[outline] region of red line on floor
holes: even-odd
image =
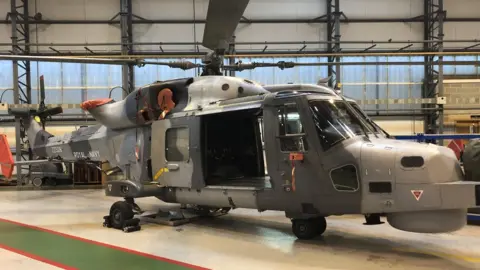
[[[47,259],[30,253],[26,252],[4,245],[0,244],[0,248],[29,258],[38,261],[57,267],[61,269],[70,270],[79,270],[76,268],[72,267],[61,264]]]
[[[68,238],[73,239],[84,242],[117,250],[132,254],[149,258],[169,263],[175,264],[181,266],[186,267],[197,270],[208,270],[210,269],[199,266],[159,256],[129,249],[117,246],[88,239],[55,231],[48,229],[40,227],[19,222],[11,220],[0,218],[0,222],[1,221],[33,229],[53,234]]]

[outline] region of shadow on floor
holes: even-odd
[[[426,249],[423,253],[419,251],[419,247],[425,244],[422,242],[412,242],[408,240],[401,243],[378,237],[365,236],[333,228],[328,228],[324,235],[311,240],[300,240],[295,237],[291,231],[291,224],[269,220],[257,219],[239,216],[228,215],[220,218],[212,218],[200,219],[193,224],[197,227],[201,227],[205,231],[217,235],[225,234],[226,238],[233,235],[240,238],[250,237],[254,238],[261,237],[263,242],[271,240],[274,241],[282,237],[291,239],[293,243],[293,248],[321,250],[327,248],[335,251],[335,253],[344,253],[348,255],[359,254],[367,258],[368,261],[390,261],[395,264],[407,265],[416,262],[420,264],[412,265],[412,267],[419,266],[429,267],[434,265],[437,267],[442,266],[442,269],[472,269],[468,262],[454,255],[438,253],[430,254]]]

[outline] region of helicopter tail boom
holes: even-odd
[[[49,138],[53,137],[54,135],[44,130],[43,126],[47,117],[58,114],[62,113],[63,109],[60,107],[56,107],[48,109],[42,110],[39,111],[19,108],[15,108],[9,109],[9,114],[21,118],[23,123],[24,128],[31,148],[34,154],[40,157],[45,157],[44,148],[47,143]]]

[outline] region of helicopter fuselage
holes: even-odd
[[[65,160],[106,161],[123,171],[125,179],[108,181],[105,191],[108,196],[131,198],[154,196],[165,202],[215,207],[249,208],[261,211],[270,210],[284,211],[287,217],[294,219],[347,214],[386,215],[388,222],[397,229],[414,232],[435,233],[454,231],[464,226],[467,209],[480,206],[480,182],[466,182],[459,163],[451,150],[437,145],[398,141],[386,137],[347,101],[326,87],[316,86],[283,88],[267,87],[263,88],[248,81],[218,76],[212,79],[190,80],[160,83],[149,87],[155,90],[152,100],[165,88],[173,90],[173,102],[182,106],[170,108],[169,114],[160,120],[161,110],[154,110],[148,121],[139,122],[133,115],[140,115],[132,108],[130,116],[123,109],[114,113],[129,117],[120,123],[93,111],[103,124],[83,128],[60,137],[49,137],[43,145],[37,143],[34,148],[36,154],[52,158],[59,157]],[[108,112],[108,105],[119,106],[108,102],[92,110]],[[194,86],[182,95],[178,94],[183,89],[174,89],[175,85]],[[123,102],[124,106],[133,100],[128,97]]]

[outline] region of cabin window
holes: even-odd
[[[331,180],[335,189],[341,192],[356,192],[359,188],[359,184],[357,170],[354,165],[345,165],[335,169],[333,169],[330,173]]]
[[[167,161],[189,161],[189,131],[188,127],[179,127],[177,128],[171,128],[166,131],[165,148],[165,156]]]
[[[303,123],[301,121],[299,112],[296,104],[287,104],[277,108],[277,111],[279,123],[279,134],[278,132],[281,147],[281,151],[288,152],[304,152],[308,150],[308,146],[305,134]]]

